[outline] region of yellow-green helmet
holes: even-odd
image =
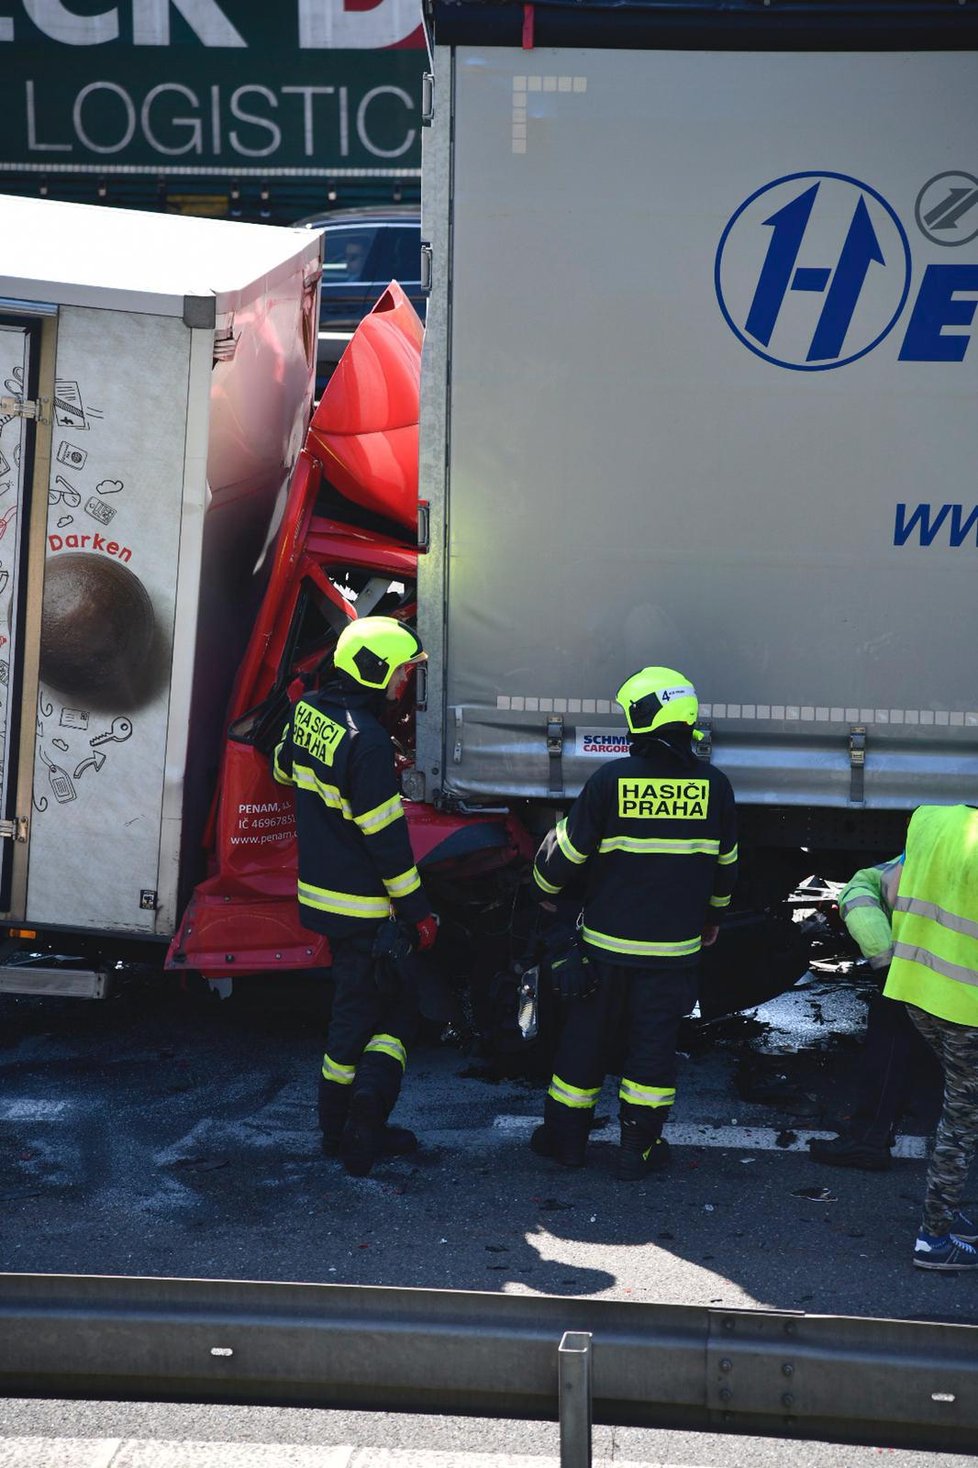
[[[695,689],[684,675],[672,669],[661,667],[646,667],[630,676],[620,687],[616,696],[624,711],[629,731],[634,734],[650,733],[668,724],[694,725],[698,714],[698,703]]]
[[[373,616],[353,620],[341,632],[334,651],[334,666],[366,689],[385,690],[395,671],[403,665],[422,661],[426,657],[420,639],[414,630],[395,618],[384,616]]]

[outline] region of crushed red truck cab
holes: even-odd
[[[317,670],[349,618],[380,612],[411,619],[415,611],[418,499],[418,436],[422,325],[401,287],[393,283],[355,333],[317,407],[292,475],[268,583],[234,688],[215,796],[205,836],[209,875],[195,889],[167,952],[167,968],[196,970],[208,978],[329,965],[328,940],[300,926],[296,897],[296,842],[292,797],[270,775],[269,754],[280,735],[291,699],[315,682]],[[524,861],[531,852],[530,838],[510,813],[464,814],[406,801],[405,810],[416,860],[422,873],[441,872],[463,881]],[[413,746],[413,692],[410,688],[390,723],[404,768],[410,765]]]

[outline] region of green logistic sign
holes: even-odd
[[[4,169],[114,171],[177,173],[349,176],[366,172],[404,175],[420,166],[421,78],[427,62],[420,25],[420,0],[191,0],[0,0],[0,165]]]

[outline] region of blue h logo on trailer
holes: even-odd
[[[833,173],[801,173],[766,184],[742,204],[726,226],[717,251],[715,277],[719,303],[730,328],[750,350],[781,367],[806,371],[827,370],[855,360],[876,346],[894,326],[908,297],[911,277],[911,254],[906,234],[894,210],[874,189],[849,176]]]
[[[889,335],[904,310],[911,289],[912,259],[906,231],[892,206],[870,185],[838,172],[795,173],[762,186],[740,206],[725,227],[716,254],[714,276],[719,307],[732,331],[750,351],[779,367],[797,371],[823,371],[843,366],[865,356]],[[978,293],[978,264],[928,264],[923,272],[899,354],[900,361],[959,362],[964,358],[978,301],[967,298]],[[944,219],[942,198],[917,224],[928,239],[934,241],[932,218]],[[955,224],[973,201],[953,195]],[[942,244],[966,243],[972,234],[935,241]]]

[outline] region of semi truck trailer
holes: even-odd
[[[643,664],[680,668],[697,686],[704,739],[699,750],[728,772],[739,800],[746,877],[764,867],[785,890],[798,870],[788,851],[848,875],[865,852],[900,850],[907,812],[919,803],[973,801],[978,784],[978,683],[970,650],[978,531],[975,309],[978,302],[978,29],[974,7],[937,3],[626,3],[524,4],[431,0],[426,11],[434,68],[426,86],[421,229],[431,285],[422,373],[420,455],[425,537],[419,564],[419,627],[430,656],[409,793],[444,806],[520,801],[546,819],[573,798],[597,763],[625,749],[626,731],[614,690]]]

